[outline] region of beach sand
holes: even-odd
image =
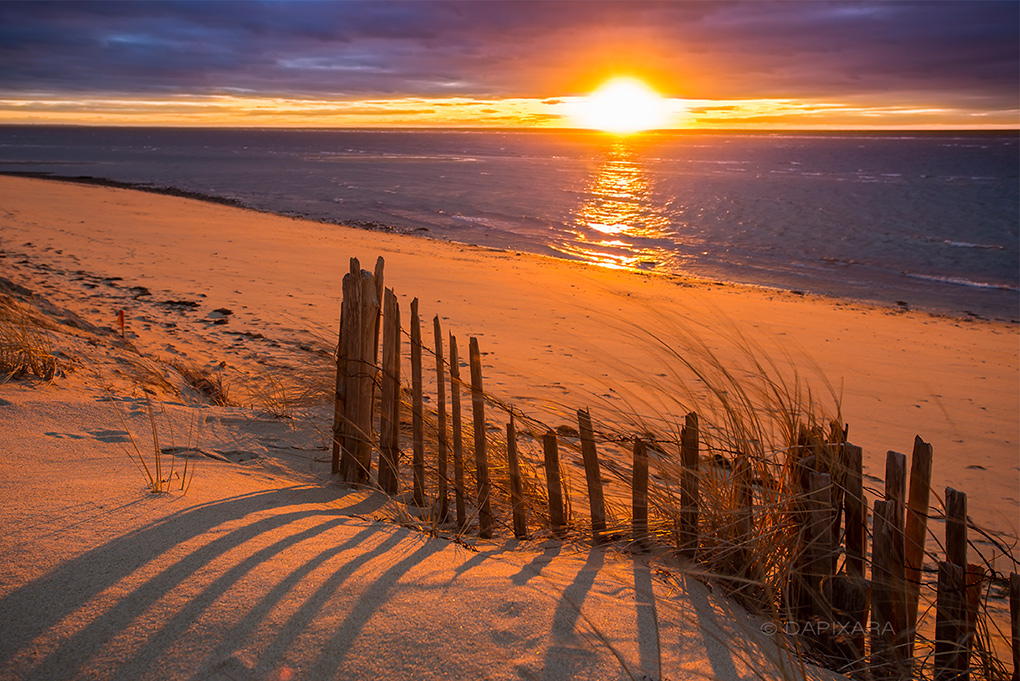
[[[0,275],[27,290],[62,325],[54,343],[66,372],[52,383],[9,383],[0,388],[0,487],[4,500],[0,603],[0,678],[380,678],[657,678],[778,676],[779,653],[756,623],[688,577],[642,572],[641,561],[548,543],[482,542],[473,550],[374,520],[395,517],[392,503],[334,486],[328,476],[328,424],[295,406],[292,419],[276,420],[250,409],[158,401],[156,419],[173,426],[173,445],[190,445],[226,461],[202,457],[189,494],[149,495],[124,450],[133,446],[125,435],[150,429],[145,397],[137,388],[146,362],[124,360],[126,354],[184,363],[247,385],[253,403],[270,404],[274,383],[309,376],[330,386],[328,350],[335,341],[341,280],[353,255],[368,269],[383,255],[386,284],[397,292],[405,315],[414,296],[427,325],[437,313],[466,349],[468,335],[477,337],[484,354],[486,391],[553,426],[572,423],[573,409],[589,406],[597,418],[667,423],[685,413],[665,355],[648,332],[676,348],[676,339],[692,333],[724,361],[743,362],[747,345],[787,357],[824,403],[830,385],[854,443],[865,448],[866,485],[879,490],[887,448],[909,453],[915,434],[934,445],[933,489],[951,486],[969,493],[969,513],[977,524],[1016,536],[1020,511],[1018,330],[1015,324],[945,317],[771,290],[596,268],[587,265],[407,236],[337,227],[156,194],[0,176]],[[125,338],[114,332],[119,310],[125,312]]]

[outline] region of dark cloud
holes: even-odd
[[[532,97],[547,98],[584,92],[613,71],[631,71],[648,77],[671,95],[697,98],[830,97],[929,93],[973,106],[1016,107],[1020,65],[1020,3],[1010,1],[874,2],[754,2],[383,2],[0,2],[0,91],[61,94],[210,93],[249,91],[257,94],[316,97],[466,96],[475,98]]]

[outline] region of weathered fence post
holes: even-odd
[[[460,388],[461,384],[458,351],[456,338],[451,332],[449,336],[450,352],[450,373],[453,447],[455,500],[458,528],[463,528],[466,524],[465,488],[463,462],[463,437]]]
[[[737,457],[734,469],[734,507],[736,508],[735,541],[737,545],[746,548],[743,552],[745,559],[751,561],[755,560],[749,548],[753,542],[753,498],[752,475],[749,459],[744,453]]]
[[[398,299],[391,289],[385,289],[383,332],[383,366],[381,386],[380,443],[380,454],[378,479],[380,487],[385,493],[392,495],[397,494],[399,483],[398,465],[399,457],[400,378],[400,316]]]
[[[484,397],[480,353],[476,337],[470,337],[469,342],[469,356],[470,368],[476,468],[476,474],[478,486],[479,534],[480,538],[491,538],[493,521],[491,509],[491,494],[486,447],[486,427],[484,413]]]
[[[438,492],[438,519],[439,523],[446,522],[448,515],[447,471],[448,467],[448,456],[446,410],[445,380],[444,357],[440,319],[438,313],[434,318],[434,334],[436,365],[437,403],[437,427],[438,433],[437,454]]]
[[[862,458],[862,448],[848,443],[844,448],[846,464],[846,490],[844,496],[846,544],[846,571],[849,578],[862,579],[865,575],[865,562],[867,527],[867,506],[863,489]]]
[[[647,539],[648,533],[648,464],[647,445],[642,439],[638,438],[634,440],[633,451],[632,502],[632,535],[635,542],[642,543]]]
[[[933,454],[932,446],[916,435],[912,452],[908,502],[905,523],[905,577],[907,585],[907,607],[906,618],[909,629],[909,643],[912,656],[916,627],[920,586],[926,536]]]
[[[554,431],[548,431],[543,437],[544,460],[547,484],[547,490],[549,502],[550,523],[554,534],[558,536],[562,534],[565,522],[557,439]]]
[[[813,472],[808,475],[806,506],[808,516],[806,525],[807,535],[807,553],[804,573],[807,590],[806,603],[808,607],[807,618],[815,617],[824,622],[832,622],[831,608],[822,595],[822,584],[829,581],[832,575],[831,564],[831,556],[834,551],[832,495],[832,482],[830,474]]]
[[[946,561],[940,563],[936,610],[935,674],[937,680],[947,679],[967,679],[969,665],[972,633],[968,623],[967,590],[967,498],[965,494],[947,487],[945,491],[945,517]]]
[[[350,460],[352,443],[350,415],[356,399],[356,391],[353,386],[353,366],[356,359],[354,354],[360,347],[355,341],[360,338],[361,308],[360,264],[356,258],[350,258],[350,272],[344,276],[342,282],[341,315],[337,356],[337,370],[333,433],[332,466],[333,473],[341,473],[345,480],[350,480],[351,468]]]
[[[946,557],[948,561],[965,569],[967,564],[967,495],[952,488],[947,487],[945,492],[946,540]]]
[[[374,280],[376,298],[379,302],[380,306],[374,321],[374,335],[375,341],[372,356],[373,365],[379,366],[379,348],[380,344],[379,340],[383,313],[382,305],[384,300],[385,285],[384,287],[384,257],[378,256],[375,264],[373,282]]]
[[[895,500],[874,501],[874,510],[872,564],[873,597],[872,606],[872,674],[879,678],[900,678],[908,676],[907,651],[907,637],[902,622],[905,606],[903,558],[904,548],[903,534],[897,519],[898,506]]]
[[[947,561],[940,561],[939,566],[937,590],[934,665],[934,678],[938,681],[953,681],[970,678],[966,671],[969,665],[966,640],[965,569],[957,564]]]
[[[899,527],[903,527],[903,516],[906,503],[906,458],[904,454],[891,450],[887,452],[885,486],[885,499],[896,503],[896,516]]]
[[[346,481],[358,483],[367,483],[371,466],[372,416],[375,367],[375,348],[379,338],[373,336],[377,330],[380,302],[377,295],[374,274],[361,270],[357,258],[351,258],[350,271],[343,279],[343,300],[341,306],[341,321],[336,399],[334,417],[333,469],[341,472]]]
[[[353,481],[362,484],[367,483],[370,478],[373,432],[373,414],[379,320],[381,302],[377,294],[377,289],[374,275],[366,271],[360,271],[361,295],[361,311],[360,338],[355,340],[359,345],[359,360],[356,366],[357,410],[353,415],[354,429]]]
[[[510,420],[506,427],[507,431],[507,447],[510,493],[514,533],[516,539],[527,539],[526,509],[524,504],[523,483],[519,464],[514,416],[511,410]]]
[[[1011,573],[1009,579],[1009,594],[1013,671],[1013,681],[1020,681],[1020,574],[1015,573]]]
[[[698,464],[699,454],[699,431],[698,416],[694,411],[685,416],[685,425],[681,431],[681,462],[682,466],[681,479],[680,522],[679,534],[680,554],[691,559],[696,558],[699,541],[698,524],[700,500]]]
[[[424,432],[422,381],[422,349],[420,323],[418,308],[418,299],[414,298],[411,303],[411,324],[410,329],[412,388],[412,434],[413,456],[412,462],[413,480],[413,503],[420,508],[425,506]]]
[[[583,461],[585,469],[594,544],[600,544],[604,539],[604,534],[606,530],[606,517],[601,475],[590,414],[587,410],[582,409],[577,411]]]

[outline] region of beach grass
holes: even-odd
[[[57,359],[54,352],[50,330],[44,320],[23,296],[16,296],[16,290],[0,282],[0,382],[31,375],[44,380],[52,380],[57,369]]]

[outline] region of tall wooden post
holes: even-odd
[[[1013,672],[1013,681],[1020,681],[1020,574],[1015,573],[1011,573],[1009,579],[1009,595]]]
[[[965,585],[965,568],[950,561],[940,561],[937,589],[934,664],[934,678],[938,681],[956,681],[969,679],[969,643],[967,639]]]
[[[484,411],[484,394],[482,382],[482,371],[478,341],[472,336],[469,340],[469,357],[471,377],[471,387],[477,484],[478,482],[479,536],[483,538],[491,538],[493,531],[493,519],[491,509],[491,494],[486,447],[486,429]]]
[[[413,457],[412,461],[413,481],[413,503],[420,508],[425,506],[424,430],[422,384],[422,349],[418,298],[413,298],[411,305],[411,324],[410,328],[412,387],[412,435]]]
[[[681,462],[682,466],[681,479],[680,522],[680,554],[688,558],[695,558],[699,543],[698,524],[700,502],[698,465],[699,454],[699,426],[697,413],[691,412],[685,416],[685,425],[681,432]]]
[[[510,493],[514,533],[515,537],[522,540],[527,538],[527,530],[526,509],[524,503],[523,483],[519,464],[514,416],[511,410],[510,420],[506,427],[507,437],[507,447]]]
[[[577,410],[583,462],[585,468],[594,543],[598,544],[603,541],[606,528],[606,516],[601,475],[590,415],[587,410]]]
[[[906,604],[904,586],[903,556],[904,552],[903,534],[898,525],[896,500],[886,500],[874,502],[874,535],[872,576],[873,588],[872,617],[872,670],[875,677],[899,679],[908,676],[908,636],[902,623]]]
[[[437,401],[437,427],[438,431],[437,454],[438,489],[438,516],[439,522],[446,522],[448,515],[447,471],[448,463],[445,380],[443,342],[440,321],[438,314],[434,318],[434,334],[436,365]]]
[[[753,494],[751,466],[747,456],[742,453],[737,459],[734,468],[734,506],[736,510],[735,537],[735,543],[739,546],[744,547],[742,561],[755,561],[755,556],[748,550],[753,542]]]
[[[807,588],[805,603],[806,607],[805,618],[818,617],[821,621],[832,622],[832,614],[829,605],[822,596],[822,584],[831,579],[831,556],[834,551],[833,524],[833,512],[831,503],[832,487],[831,475],[812,472],[808,474],[807,487],[806,509],[808,516],[806,524],[807,554],[804,564],[804,584]]]
[[[642,439],[636,438],[633,447],[632,503],[632,529],[634,542],[644,542],[648,535],[648,464],[647,445]]]
[[[847,443],[844,447],[846,462],[846,490],[844,496],[846,539],[846,569],[848,577],[855,579],[863,579],[865,575],[865,562],[867,527],[867,504],[863,490],[862,448]]]
[[[398,299],[391,289],[386,289],[384,297],[383,348],[383,367],[381,385],[380,446],[379,469],[378,477],[380,488],[386,493],[392,495],[397,494],[399,483],[398,463],[399,455],[400,383],[400,315]]]
[[[360,265],[357,258],[350,258],[350,272],[343,277],[342,288],[341,320],[339,337],[332,455],[334,472],[339,472],[345,480],[351,481],[353,472],[352,457],[353,444],[352,431],[352,413],[356,411],[357,391],[355,387],[354,370],[360,351],[361,323],[361,300]]]
[[[935,666],[935,676],[939,681],[951,679],[969,679],[968,672],[973,633],[969,623],[966,592],[967,580],[967,495],[948,487],[945,491],[946,541],[946,561],[939,564],[939,580],[937,596]]]
[[[905,527],[905,577],[907,585],[907,607],[906,618],[909,629],[910,650],[912,654],[915,634],[926,535],[933,454],[932,446],[915,436],[911,459],[911,467]]]
[[[360,274],[361,292],[360,358],[357,366],[356,383],[358,393],[357,410],[354,415],[354,458],[353,480],[360,484],[367,484],[370,478],[373,432],[373,417],[379,318],[381,302],[378,296],[374,274],[362,270]]]
[[[887,454],[885,488],[885,499],[896,502],[896,516],[898,524],[902,527],[903,523],[902,517],[906,506],[906,458],[904,454],[889,450]]]
[[[373,280],[375,288],[375,295],[380,304],[380,307],[375,317],[374,332],[375,344],[371,355],[373,365],[379,366],[379,361],[380,333],[382,324],[384,297],[385,293],[384,278],[384,258],[378,255],[373,274]]]
[[[558,536],[562,534],[565,522],[557,439],[554,431],[548,431],[543,437],[544,462],[546,475],[549,504],[550,522],[554,534]]]
[[[966,569],[967,561],[967,495],[952,488],[947,487],[945,491],[946,517],[946,556],[948,561]]]
[[[467,523],[465,497],[465,487],[463,461],[463,438],[460,388],[461,384],[458,351],[456,337],[451,333],[449,337],[450,353],[450,370],[452,433],[453,443],[454,475],[455,500],[458,528],[463,528]]]

